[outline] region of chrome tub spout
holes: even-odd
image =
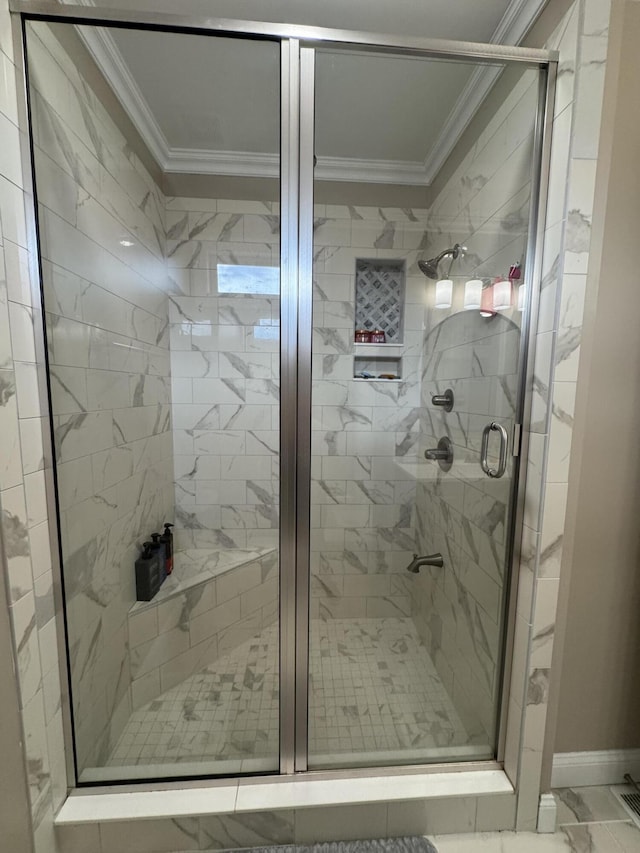
[[[432,566],[442,568],[444,565],[444,561],[441,553],[440,552],[430,555],[420,556],[414,553],[412,562],[407,567],[408,572],[418,573],[420,568],[424,566]]]

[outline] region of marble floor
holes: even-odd
[[[310,649],[309,755],[316,765],[336,766],[343,756],[352,762],[354,755],[370,754],[373,762],[382,755],[412,752],[418,754],[434,750],[465,746],[469,739],[466,731],[425,647],[421,642],[412,619],[390,618],[386,619],[339,619],[313,622]]]
[[[630,819],[629,815],[612,794],[609,787],[561,788],[553,792],[558,806],[556,833],[550,834],[499,832],[476,833],[461,835],[428,836],[440,853],[640,853],[640,830]]]
[[[416,756],[432,750],[463,748],[469,743],[467,733],[410,618],[313,620],[310,651],[310,703],[309,750],[317,765],[330,765],[355,754],[364,762],[368,753],[374,763],[380,756],[411,752]],[[132,714],[107,762],[112,767],[256,759],[275,762],[278,750],[278,646],[277,625],[273,625]]]

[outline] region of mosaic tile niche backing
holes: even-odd
[[[356,328],[370,330],[378,329],[385,331],[386,343],[402,343],[402,307],[404,299],[404,282],[405,274],[403,261],[389,261],[385,262],[360,259],[356,261]]]

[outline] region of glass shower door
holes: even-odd
[[[318,48],[306,76],[315,76],[314,128],[313,231],[312,448],[310,559],[308,767],[316,768],[495,758],[498,695],[501,682],[515,422],[518,399],[524,264],[527,253],[539,73],[535,69]],[[479,74],[499,82],[478,110],[467,132],[454,135],[444,127],[456,97]]]
[[[37,21],[26,24],[51,405],[77,775],[80,782],[278,771],[279,767],[279,679],[280,101],[280,43],[123,28],[98,28]],[[165,523],[173,524],[172,573],[165,577],[165,552],[141,551]]]
[[[25,22],[59,536],[75,757],[79,784],[491,759],[498,754],[497,717],[502,670],[522,399],[531,224],[537,189],[536,134],[540,67],[521,61],[443,58],[442,52],[321,42],[315,32],[313,48],[267,24],[248,35],[162,28],[96,27],[45,19]],[[173,524],[173,551],[144,544]]]

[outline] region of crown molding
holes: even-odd
[[[210,174],[230,176],[278,178],[279,174],[279,158],[278,154],[171,147],[110,34],[102,28],[85,28],[80,32],[84,42],[95,61],[107,78],[114,91],[162,170],[168,173]],[[352,158],[319,157],[315,172],[316,178],[324,181],[363,182],[403,185],[426,185],[425,164],[419,161],[368,160]],[[93,5],[85,0],[84,5]]]
[[[164,171],[169,154],[170,147],[166,138],[115,43],[111,35],[103,28],[83,27],[78,29],[79,34],[94,60],[108,81],[112,89],[143,139],[160,168]],[[81,0],[81,5],[95,5],[89,0]]]
[[[505,12],[493,35],[491,42],[497,44],[515,45],[520,43],[546,5],[547,0],[512,0]]]
[[[164,170],[171,173],[208,174],[249,177],[263,177],[278,178],[280,173],[280,159],[278,154],[181,148],[169,148]],[[326,181],[383,183],[387,184],[420,185],[425,184],[424,162],[416,162],[325,157],[318,157],[314,174],[317,179]]]
[[[425,182],[429,186],[452,152],[461,136],[482,104],[501,72],[503,68],[489,65],[479,65],[474,70],[444,123],[440,134],[425,160]],[[546,0],[511,0],[491,39],[493,44],[517,45],[532,26],[546,4]]]
[[[425,178],[427,185],[431,184],[457,144],[460,138],[487,96],[502,70],[493,66],[480,66],[475,68],[444,123],[441,131],[424,162]]]
[[[411,185],[427,185],[424,162],[414,161],[375,160],[331,157],[318,157],[314,175],[318,180],[333,181],[369,182],[388,184]]]
[[[171,147],[110,34],[103,28],[84,27],[79,32],[85,44],[162,170],[169,173],[209,174],[250,177],[277,177],[279,173],[279,158],[276,154],[180,148]],[[315,173],[316,178],[322,180],[429,186],[453,150],[460,137],[483,102],[502,70],[499,66],[483,65],[476,67],[443,125],[439,136],[424,162],[318,157]],[[498,44],[517,44],[527,32],[545,5],[546,0],[512,0],[494,33],[490,42]],[[94,6],[94,0],[79,0],[81,5]]]
[[[279,156],[275,154],[258,152],[242,152],[184,148],[167,148],[163,169],[167,173],[210,174],[230,176],[275,178],[279,176]]]

